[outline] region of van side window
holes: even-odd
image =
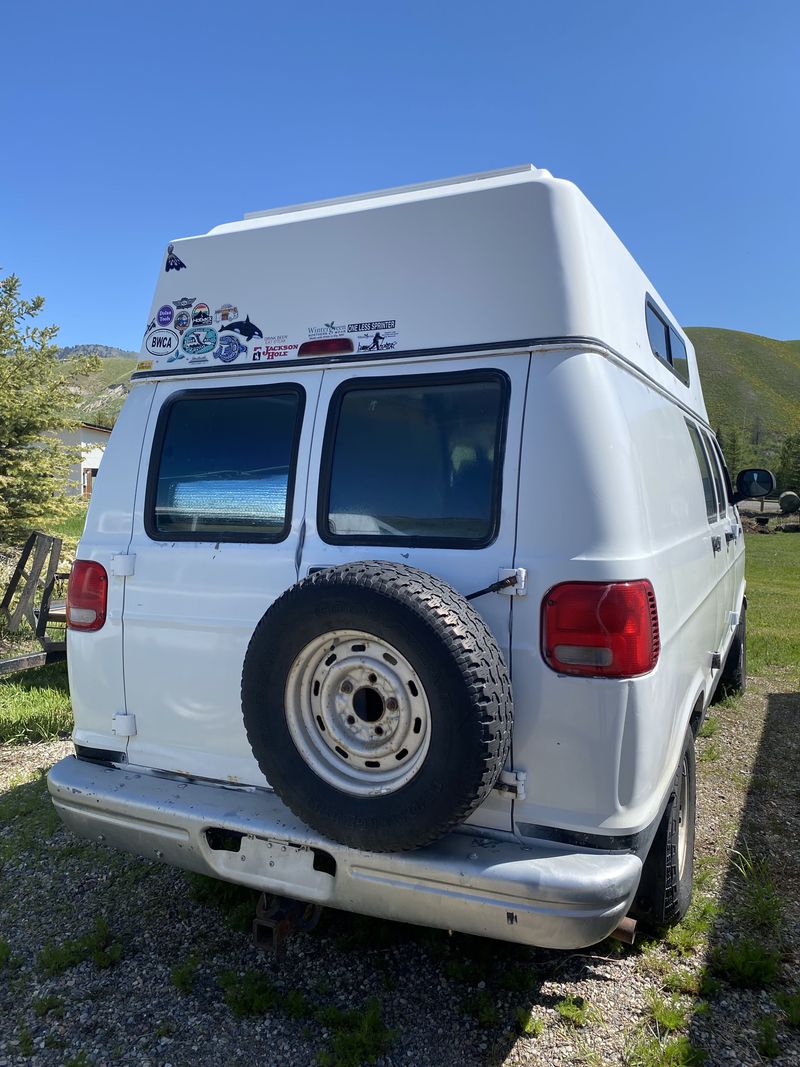
[[[646,322],[648,335],[653,353],[656,357],[670,367],[676,375],[685,385],[689,385],[689,368],[687,351],[683,341],[675,329],[671,327],[648,297],[646,304]]]
[[[718,514],[721,519],[725,516],[727,504],[723,482],[718,461],[713,449],[710,436],[705,430],[702,430],[702,435],[711,466],[714,480],[718,504]]]
[[[489,544],[496,536],[499,523],[501,476],[509,386],[504,374],[485,372],[476,373],[351,380],[340,386],[332,399],[323,451],[327,464],[322,470],[318,519],[320,536],[330,543],[365,544],[402,544],[478,548]]]
[[[195,391],[177,394],[161,411],[155,437],[145,511],[147,535],[155,539],[203,541],[281,541],[289,531],[295,461],[305,395],[298,387],[284,386],[271,390],[258,388]]]
[[[732,507],[733,501],[733,494],[734,492],[731,477],[726,462],[719,444],[716,437],[711,436],[711,442],[722,472],[726,493],[727,504]]]
[[[717,506],[712,472],[709,459],[703,446],[697,427],[687,419],[685,420],[694,449],[702,481],[708,521],[713,524],[717,518]]]

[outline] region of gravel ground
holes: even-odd
[[[611,941],[579,953],[545,952],[328,912],[315,932],[295,936],[282,963],[254,949],[248,936],[230,924],[240,915],[179,872],[77,840],[54,819],[37,772],[71,750],[68,741],[0,749],[0,1067],[125,1064],[183,1067],[256,1064],[305,1067],[316,1062],[356,1066],[343,1047],[355,1029],[354,1021],[323,1008],[358,1009],[376,997],[391,1035],[376,1053],[378,1065],[492,1065],[625,1064],[629,1067],[689,1064],[693,1047],[706,1053],[706,1064],[761,1064],[800,1065],[800,1030],[788,1027],[778,998],[800,984],[800,813],[798,779],[800,700],[788,671],[752,681],[749,694],[738,704],[711,709],[719,725],[714,736],[700,740],[697,904],[694,915],[668,942],[625,947]],[[712,951],[744,936],[780,952],[779,977],[767,990],[739,988],[725,980],[695,988]],[[110,925],[103,952],[50,976],[39,955],[43,947],[84,936],[99,915]],[[239,1018],[226,1003],[217,979],[228,971],[270,980],[272,1006],[261,1015]],[[670,984],[679,986],[677,1029],[671,1034],[653,1019],[652,997],[667,1004]],[[754,887],[775,887],[759,910],[742,911]],[[765,1046],[766,1017],[775,1023],[773,1048]],[[533,1018],[531,1035],[520,1032],[527,1017]],[[10,947],[11,959],[3,959],[3,939]],[[186,964],[183,979],[172,971]]]

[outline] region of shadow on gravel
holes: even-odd
[[[797,1063],[800,1056],[800,1032],[796,1015],[791,1028],[786,995],[797,994],[800,987],[799,929],[800,863],[800,693],[770,693],[767,698],[767,713],[735,842],[719,896],[719,909],[711,936],[700,993],[707,998],[708,1012],[694,1019],[689,1032],[690,1039],[712,1031],[724,1036],[725,1047],[709,1055],[708,1063],[745,1062]]]

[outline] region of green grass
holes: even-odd
[[[72,714],[65,661],[0,678],[0,743],[18,743],[48,740],[70,734],[72,727]]]
[[[742,939],[726,945],[716,947],[711,954],[710,967],[713,973],[737,988],[760,989],[774,985],[778,979],[780,971],[780,954],[758,942],[747,939]]]
[[[253,969],[240,974],[229,970],[219,975],[217,981],[222,990],[225,1002],[235,1016],[241,1017],[265,1015],[276,1006],[279,996],[278,990],[266,975]]]
[[[189,994],[193,991],[199,965],[197,957],[191,955],[182,963],[174,965],[171,970],[171,981],[173,986],[181,992]]]
[[[687,1037],[683,1035],[662,1041],[658,1035],[649,1032],[640,1036],[626,1052],[625,1062],[628,1067],[698,1067],[705,1063],[706,1058],[703,1052],[691,1044]]]
[[[583,1028],[592,1018],[593,1012],[587,1001],[581,997],[570,994],[556,1003],[555,1008],[562,1020],[570,1026],[576,1028]]]
[[[360,1067],[364,1064],[374,1064],[388,1049],[396,1033],[387,1028],[383,1020],[380,1002],[375,998],[370,998],[361,1009],[350,1011],[336,1011],[336,1019],[332,1015],[324,1025],[331,1030],[330,1047],[317,1054],[316,1061],[319,1067]]]
[[[780,1053],[780,1046],[777,1039],[777,1025],[774,1017],[770,1015],[765,1015],[760,1019],[757,1029],[757,1036],[756,1047],[758,1052],[765,1058],[771,1059],[777,1057]]]
[[[668,1000],[651,991],[648,995],[648,1006],[650,1014],[659,1031],[666,1032],[672,1032],[684,1028],[687,1022],[687,1011],[679,1002],[677,995],[673,994]]]
[[[68,940],[61,944],[50,943],[43,948],[38,957],[38,964],[44,974],[51,977],[58,976],[90,959],[98,969],[107,969],[120,961],[123,953],[122,944],[115,940],[107,921],[99,916],[90,931],[82,937]]]
[[[773,535],[751,535],[746,538],[746,565],[748,604],[747,619],[748,635],[747,650],[749,671],[754,674],[763,673],[769,665],[794,668],[795,684],[800,684],[800,535],[778,533]]]
[[[73,548],[82,535],[86,519],[87,507],[82,501],[76,500],[75,504],[69,515],[48,524],[47,532],[62,539],[68,546]]]

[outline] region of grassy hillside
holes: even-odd
[[[774,462],[781,438],[788,434],[800,432],[800,341],[781,341],[731,330],[695,327],[685,329],[696,349],[704,393],[712,426],[722,433],[723,443],[735,432],[739,433],[743,462]]]
[[[129,388],[129,380],[138,360],[134,353],[117,356],[103,355],[99,370],[79,380],[78,393],[76,397],[78,414],[81,420],[112,428]],[[77,346],[72,350],[64,350],[68,355],[97,354],[100,346]]]

